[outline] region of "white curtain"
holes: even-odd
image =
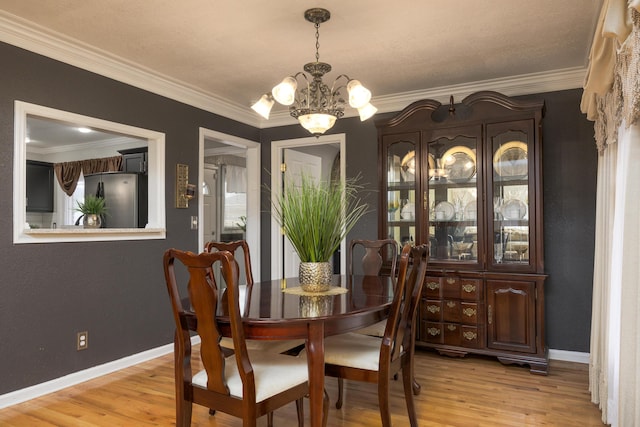
[[[619,312],[616,316],[619,322],[619,368],[613,372],[618,374],[619,386],[617,390],[618,410],[618,425],[622,427],[640,426],[640,316],[638,312],[640,297],[638,289],[640,285],[640,126],[635,125],[621,131],[618,138],[618,156],[616,172],[616,191],[615,214],[613,231],[614,245],[612,253],[612,287],[619,288]],[[610,308],[614,308],[613,303]]]
[[[246,193],[247,189],[247,169],[243,167],[231,165],[226,165],[226,176],[227,192],[232,193]]]
[[[601,155],[599,160],[596,217],[596,246],[594,270],[590,366],[590,388],[593,402],[598,403],[602,411],[602,421],[615,427],[640,427],[640,317],[638,313],[640,277],[640,128],[638,121],[640,114],[640,0],[605,0],[592,47],[581,107],[589,119],[594,120],[596,142]]]

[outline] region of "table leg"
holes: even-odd
[[[323,409],[324,377],[324,323],[317,321],[308,323],[308,336],[306,342],[307,356],[309,375],[309,391],[310,413],[311,427],[322,427]]]

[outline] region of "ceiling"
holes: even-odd
[[[241,2],[204,0],[164,0],[142,1],[120,0],[0,0],[0,40],[20,45],[27,28],[45,36],[36,40],[42,45],[49,44],[49,50],[24,42],[27,48],[56,58],[50,43],[58,43],[58,52],[73,47],[101,58],[87,63],[86,68],[113,77],[117,73],[104,64],[115,62],[157,78],[141,79],[143,89],[161,81],[170,97],[168,86],[184,88],[203,98],[191,104],[261,127],[273,125],[281,122],[264,123],[249,106],[286,76],[302,70],[302,65],[315,59],[315,29],[302,17],[306,8],[323,7],[331,11],[331,19],[320,27],[320,60],[334,66],[328,81],[343,73],[359,80],[373,92],[372,102],[381,111],[397,111],[414,100],[431,97],[444,102],[450,95],[463,95],[479,88],[500,90],[509,95],[579,87],[586,71],[590,46],[602,0],[476,0],[472,1],[398,0],[391,3],[374,3],[364,0],[319,0],[314,2],[247,0]],[[271,115],[288,119],[285,108],[276,106]],[[82,60],[69,55],[57,54],[71,64]],[[21,32],[6,29],[16,24]],[[165,89],[149,89],[159,93]]]

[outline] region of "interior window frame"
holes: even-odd
[[[13,185],[13,244],[30,243],[44,243],[162,239],[166,239],[165,168],[165,133],[95,118],[74,113],[16,100],[14,111],[14,154]],[[26,155],[27,117],[30,115],[77,124],[79,126],[92,127],[145,139],[148,141],[148,207],[149,215],[147,227],[138,229],[122,229],[114,228],[94,229],[72,228],[30,229],[26,224]]]

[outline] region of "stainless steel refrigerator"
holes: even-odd
[[[115,172],[113,173],[104,173],[85,176],[85,195],[98,195],[104,197],[107,213],[102,219],[102,228],[145,228],[148,218],[148,193],[147,176],[143,174],[125,173]]]

